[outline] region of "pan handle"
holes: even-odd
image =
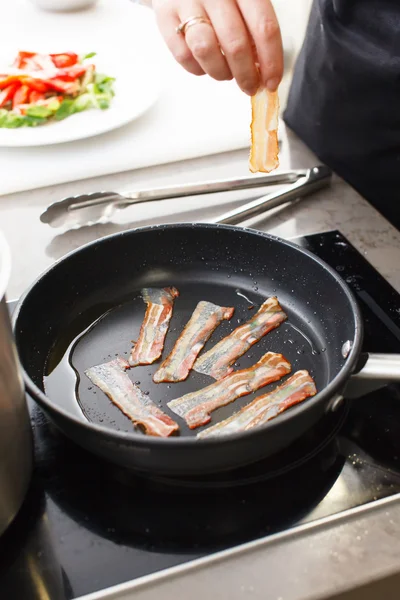
[[[360,358],[357,372],[353,374],[346,386],[344,394],[345,398],[357,398],[379,389],[392,382],[400,382],[400,354],[391,354],[363,353]]]
[[[352,376],[353,379],[370,380],[383,380],[387,382],[400,382],[400,354],[380,354],[370,353],[362,356],[364,363],[359,371]]]
[[[253,201],[233,210],[208,221],[212,223],[237,224],[268,210],[298,199],[305,196],[330,184],[332,177],[332,173],[330,169],[323,165],[308,169],[304,178],[300,179],[289,187],[267,195]]]

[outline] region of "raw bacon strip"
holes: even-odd
[[[269,91],[265,88],[261,88],[251,99],[252,111],[251,134],[251,147],[249,163],[250,172],[270,172],[279,166],[279,147],[277,131],[278,127],[279,100],[278,93]]]
[[[216,379],[221,379],[234,370],[231,365],[253,345],[269,332],[280,325],[287,317],[276,298],[273,297],[266,300],[255,315],[243,325],[237,328],[228,336],[218,343],[195,362],[194,368],[197,372],[209,375]]]
[[[223,435],[240,432],[250,429],[256,426],[264,424],[289,408],[294,405],[317,393],[314,381],[306,370],[298,371],[285,382],[274,390],[257,398],[250,403],[235,414],[219,423],[203,431],[196,436],[199,438],[203,438]]]
[[[211,420],[210,413],[218,408],[230,403],[240,397],[251,393],[272,382],[279,380],[291,370],[291,364],[280,354],[268,352],[252,367],[235,372],[224,379],[196,392],[189,393],[168,403],[170,409],[184,419],[191,429],[207,424]]]
[[[173,310],[174,299],[179,296],[178,290],[173,287],[161,289],[147,288],[142,290],[143,299],[147,306],[145,316],[140,331],[138,340],[132,349],[129,361],[130,366],[145,365],[151,364],[157,360],[162,354],[165,339]]]
[[[223,320],[229,320],[232,316],[234,312],[234,308],[226,307],[221,307],[210,302],[200,301],[197,306],[190,319],[183,330],[174,347],[170,354],[161,365],[154,375],[153,379],[155,383],[166,382],[178,382],[186,379],[198,355],[213,332]]]
[[[133,383],[125,372],[129,367],[128,362],[119,357],[107,363],[98,365],[88,369],[85,373],[90,380],[105,393],[116,406],[134,423],[142,427],[148,435],[162,437],[167,437],[179,430],[178,424],[162,411]]]

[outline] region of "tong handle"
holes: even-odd
[[[189,184],[184,184],[171,187],[150,189],[140,191],[128,192],[120,192],[124,199],[117,202],[118,209],[129,205],[141,202],[152,201],[212,193],[240,190],[287,183],[293,183],[306,176],[308,170],[300,169],[270,175],[243,177],[232,179],[225,179]]]
[[[332,174],[331,170],[323,165],[321,165],[305,171],[305,176],[298,180],[287,189],[275,192],[262,197],[208,221],[214,223],[237,224],[268,210],[298,199],[326,186],[331,182]]]

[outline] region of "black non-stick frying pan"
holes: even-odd
[[[208,473],[235,468],[276,453],[293,442],[335,407],[353,373],[361,369],[362,320],[356,302],[348,288],[335,271],[314,255],[291,243],[260,232],[225,225],[181,224],[138,229],[116,234],[91,243],[71,253],[46,271],[23,296],[14,312],[13,325],[27,390],[59,428],[77,443],[112,462],[144,472],[179,475]],[[251,366],[268,350],[283,353],[292,364],[292,370],[308,369],[316,382],[318,394],[261,427],[239,434],[199,440],[181,421],[180,436],[166,439],[153,438],[142,433],[84,376],[84,370],[118,355],[126,356],[136,338],[146,309],[140,294],[142,287],[172,286],[179,288],[163,356],[170,350],[198,302],[206,300],[225,306],[236,306],[232,322],[224,322],[214,333],[204,349],[209,348],[251,315],[250,305],[259,305],[269,296],[276,295],[288,315],[288,321],[266,336],[238,361],[237,367]],[[168,413],[167,402],[215,381],[193,371],[185,383],[156,385],[151,381],[156,365],[130,369],[129,376]],[[225,418],[253,399],[252,394],[212,413],[212,424]],[[367,363],[360,375],[378,378],[386,370]],[[400,379],[400,370],[393,370],[384,376]],[[385,356],[379,362],[386,366]]]

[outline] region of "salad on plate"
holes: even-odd
[[[20,51],[11,66],[0,74],[0,128],[34,127],[54,121],[60,121],[74,114],[90,109],[109,109],[114,95],[113,85],[116,78],[97,72],[95,65],[89,60],[96,55],[92,53],[82,56],[72,52],[53,54],[44,54],[32,52]]]

